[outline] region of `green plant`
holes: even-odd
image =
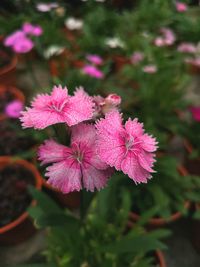
[[[154,217],[160,217],[164,219],[169,219],[172,214],[179,212],[186,214],[186,210],[184,205],[187,201],[191,201],[200,202],[199,192],[198,194],[200,183],[198,177],[188,175],[184,176],[181,168],[178,168],[177,162],[175,158],[168,156],[159,157],[155,166],[156,172],[153,176],[153,179],[149,182],[148,187],[141,185],[135,189],[129,191],[129,187],[127,184],[126,186],[133,201],[132,210],[138,214],[142,214],[153,208],[155,211]]]
[[[38,204],[37,206],[30,209],[29,212],[34,219],[39,227],[48,227],[48,233],[47,240],[48,247],[45,253],[49,263],[58,266],[71,266],[75,267],[84,266],[114,266],[128,266],[147,267],[154,266],[154,258],[152,253],[157,249],[161,249],[165,248],[164,244],[158,240],[166,236],[170,233],[165,230],[159,230],[154,232],[148,233],[139,225],[127,232],[126,228],[130,205],[130,199],[128,195],[122,193],[122,201],[120,207],[113,206],[115,197],[113,197],[114,189],[111,184],[108,188],[100,192],[94,197],[90,194],[83,192],[82,205],[82,211],[80,217],[66,210],[61,209],[48,197],[44,194],[33,189],[31,191]]]

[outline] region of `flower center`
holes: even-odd
[[[75,159],[81,164],[83,159],[83,152],[82,154],[80,150],[76,151],[75,150],[74,155]]]
[[[50,109],[58,112],[62,112],[63,108],[64,108],[67,101],[60,102],[52,101],[49,105],[49,107]]]
[[[125,146],[127,150],[131,150],[134,144],[134,139],[135,138],[131,137],[125,141]]]

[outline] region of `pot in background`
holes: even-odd
[[[0,84],[7,85],[15,85],[16,83],[16,68],[18,60],[17,59],[17,55],[13,54],[11,59],[10,60],[9,64],[5,65],[5,66],[0,68]]]
[[[158,217],[151,218],[147,223],[147,227],[150,229],[156,229],[163,226],[167,226],[166,225],[176,221],[182,217],[183,216],[181,212],[178,211],[174,213],[167,219],[162,218]],[[131,222],[136,222],[140,220],[140,215],[133,211],[129,213],[129,220],[128,226],[130,223]],[[183,166],[179,165],[178,168],[179,173],[183,176],[186,176],[188,173],[186,169]],[[185,201],[184,206],[185,209],[189,211],[190,203],[189,201]]]
[[[34,234],[36,230],[30,217],[27,211],[24,211],[20,216],[13,221],[2,227],[0,227],[0,244],[3,245],[14,245],[24,241],[30,237]],[[35,180],[35,187],[39,190],[41,189],[42,185],[42,179],[38,171],[33,164],[30,163],[25,160],[21,159],[17,159],[12,157],[7,156],[3,156],[1,157],[0,158],[0,170],[8,166],[12,166],[12,164],[16,164],[27,170],[32,173]],[[34,205],[35,201],[33,199],[30,205]]]

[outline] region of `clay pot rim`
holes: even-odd
[[[159,266],[162,267],[167,267],[165,260],[165,258],[163,252],[159,250],[156,250],[155,253],[156,257],[158,260]]]
[[[0,159],[0,165],[2,164],[9,165],[13,163],[16,163],[24,167],[30,171],[33,175],[35,179],[36,185],[35,183],[35,188],[40,189],[41,189],[42,185],[42,178],[39,173],[35,166],[31,163],[23,159],[11,157],[9,156],[1,156]],[[0,227],[0,234],[2,234],[14,228],[20,224],[26,219],[27,219],[29,215],[27,211],[25,211],[16,219],[10,223],[2,227]],[[34,206],[36,204],[36,200],[32,200],[30,206]]]
[[[5,73],[9,72],[16,67],[18,60],[17,55],[15,54],[13,54],[12,58],[10,62],[11,63],[9,63],[5,66],[1,68],[0,69],[0,75],[4,75]]]
[[[12,86],[0,85],[0,95],[2,91],[9,91],[13,94],[14,98],[14,99],[19,100],[24,104],[25,102],[25,97],[21,90],[16,87]],[[5,114],[1,113],[0,114],[0,121],[5,119],[8,117]]]
[[[152,226],[163,226],[171,222],[177,221],[178,219],[182,217],[182,213],[178,211],[174,213],[167,219],[161,218],[162,217],[156,218],[151,218],[147,223],[147,225]],[[183,176],[185,176],[189,173],[188,172],[183,165],[179,165],[177,168],[178,172]],[[140,219],[140,215],[132,211],[129,214],[129,218],[135,220],[133,221],[138,221]],[[184,203],[184,207],[185,209],[189,209],[190,205],[190,203],[189,201],[185,201]]]

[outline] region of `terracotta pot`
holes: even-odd
[[[80,60],[75,60],[73,61],[72,62],[72,66],[79,69],[83,68],[85,66],[85,62],[84,62]]]
[[[157,260],[159,265],[157,266],[163,267],[167,267],[163,253],[159,250],[158,249],[155,253],[155,256]]]
[[[13,99],[16,100],[20,100],[23,104],[25,101],[25,97],[23,93],[18,89],[15,87],[7,85],[0,85],[0,100],[2,96],[7,92],[9,92],[12,96],[13,94]],[[2,113],[0,113],[0,121],[1,121],[5,119],[6,119],[6,115]]]
[[[44,190],[47,193],[56,201],[63,207],[67,207],[70,209],[75,209],[79,207],[80,207],[80,192],[73,192],[66,194],[64,194],[57,189],[48,184],[46,180],[44,179],[42,179],[42,183]]]
[[[149,227],[151,229],[160,228],[158,227],[164,226],[168,224],[176,221],[182,217],[182,213],[178,211],[173,214],[167,219],[162,218],[158,217],[159,218],[155,217],[150,219],[149,220],[147,223],[147,227]],[[129,217],[130,221],[135,222],[139,221],[140,217],[141,216],[133,211],[131,213],[130,211]],[[178,170],[179,172],[182,176],[186,176],[187,175],[187,171],[182,165],[178,166]],[[185,201],[184,206],[184,208],[188,210],[190,206],[190,202],[189,201]],[[129,221],[129,223],[128,226],[130,223]]]
[[[13,54],[9,64],[1,68],[0,69],[0,84],[7,85],[15,85],[16,83],[16,72],[17,60],[17,56],[14,54]]]
[[[183,142],[185,149],[188,154],[185,159],[184,165],[190,174],[194,175],[198,175],[199,177],[200,173],[200,157],[198,157],[194,159],[191,159],[187,156],[190,155],[191,155],[193,151],[193,147],[190,142],[186,139],[184,139]]]
[[[24,211],[19,217],[10,223],[2,227],[0,227],[0,244],[3,245],[14,245],[18,243],[22,242],[28,238],[33,235],[33,234],[36,230],[34,226],[30,217],[29,216],[27,211]],[[2,169],[6,167],[7,166],[14,164],[18,164],[32,173],[35,179],[35,187],[39,190],[41,189],[42,185],[42,179],[38,171],[33,164],[30,163],[25,160],[20,159],[16,159],[8,156],[4,156],[0,157],[0,169]],[[33,200],[32,199],[31,205],[35,205],[35,201]]]
[[[119,72],[126,64],[130,64],[130,60],[127,58],[122,56],[116,55],[114,56],[113,57],[114,67],[114,71]]]

